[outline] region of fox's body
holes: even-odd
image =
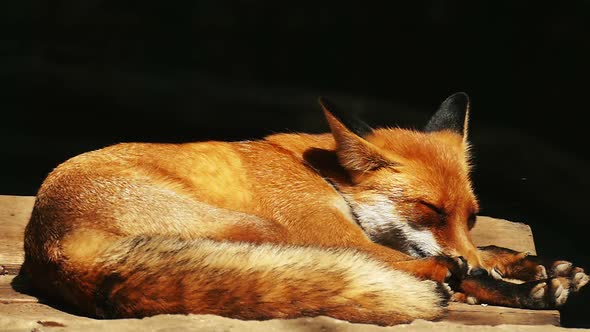
[[[453,128],[420,132],[401,129],[378,129],[360,137],[329,112],[325,112],[333,133],[320,135],[278,134],[259,141],[173,144],[122,144],[77,156],[57,167],[40,188],[25,239],[26,262],[23,271],[30,275],[35,286],[47,296],[70,305],[83,314],[102,317],[138,317],[162,313],[209,313],[248,319],[286,318],[307,315],[327,315],[351,321],[384,324],[393,324],[418,318],[433,319],[441,316],[446,294],[435,282],[444,282],[454,265],[436,255],[464,256],[472,269],[492,269],[491,261],[473,246],[468,234],[478,207],[469,180],[467,148],[464,135]],[[479,292],[477,298],[487,300],[493,297]],[[470,283],[462,282],[466,293]]]

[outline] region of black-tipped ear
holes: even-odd
[[[365,137],[372,133],[373,129],[367,124],[356,117],[343,111],[332,102],[323,97],[319,97],[318,100],[323,109],[328,111],[349,130],[360,137]]]
[[[464,92],[459,92],[450,96],[444,101],[442,103],[438,110],[429,121],[425,128],[425,132],[432,132],[445,130],[449,130],[459,134],[466,138],[467,134],[467,130],[470,102],[469,96]]]

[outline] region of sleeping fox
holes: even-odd
[[[257,141],[168,144],[121,144],[79,155],[58,166],[41,185],[25,235],[25,261],[21,273],[29,277],[39,294],[88,316],[108,318],[139,317],[161,314],[213,314],[242,319],[265,319],[325,315],[352,322],[388,325],[442,317],[447,300],[531,308],[552,308],[562,305],[569,295],[589,282],[583,270],[566,261],[546,262],[534,256],[498,247],[475,248],[469,232],[476,222],[478,204],[470,182],[468,127],[469,99],[465,93],[456,93],[445,100],[422,131],[393,128],[373,129],[357,119],[351,118],[323,99],[319,102],[332,132],[324,134],[276,134]],[[503,277],[524,280],[521,284],[505,282]]]

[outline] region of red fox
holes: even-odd
[[[393,128],[373,129],[360,120],[349,117],[325,101],[319,100],[331,131],[326,134],[276,134],[257,141],[168,144],[121,144],[73,157],[52,171],[39,189],[31,218],[25,233],[25,261],[22,271],[41,295],[87,316],[108,318],[141,317],[166,313],[213,314],[242,319],[265,319],[325,315],[352,322],[388,325],[442,317],[447,300],[531,308],[552,308],[562,305],[570,294],[589,282],[583,270],[566,261],[546,262],[533,256],[497,247],[475,248],[469,232],[476,222],[478,204],[470,183],[469,146],[467,138],[469,99],[465,93],[456,93],[445,100],[422,131]],[[505,282],[503,277],[525,280],[520,284]]]

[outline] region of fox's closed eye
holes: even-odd
[[[446,224],[447,215],[444,210],[436,205],[428,202],[429,201],[417,200],[416,206],[418,214],[415,218],[421,226],[441,226]]]
[[[420,200],[419,203],[426,207],[435,212],[443,217],[445,216],[445,214],[444,209],[441,208],[433,204],[426,201]]]

